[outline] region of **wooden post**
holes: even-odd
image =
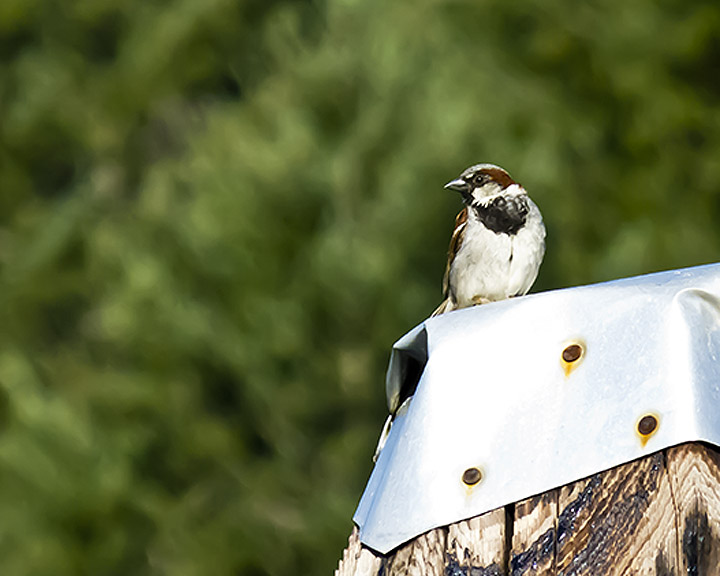
[[[426,533],[386,555],[377,554],[361,545],[355,527],[335,575],[340,576],[446,575],[459,576],[527,576],[552,575],[575,576],[649,575],[666,576],[695,575],[720,575],[720,450],[697,442],[677,446],[480,516]]]

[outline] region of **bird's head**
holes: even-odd
[[[460,192],[466,205],[482,203],[484,199],[491,197],[496,195],[515,183],[515,182],[505,170],[495,165],[489,164],[478,164],[465,169],[458,178],[447,183],[444,188]]]

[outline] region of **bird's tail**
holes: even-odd
[[[373,462],[376,462],[381,452],[385,445],[389,435],[393,420],[393,416],[391,413],[387,418],[380,435],[378,442],[373,458]]]

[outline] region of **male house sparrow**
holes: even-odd
[[[451,240],[443,287],[445,299],[432,316],[458,309],[526,294],[536,279],[544,254],[546,233],[540,211],[521,186],[514,181],[504,169],[491,164],[477,164],[467,169],[456,179],[446,184],[444,188],[460,192],[465,206],[458,215]],[[414,393],[412,389],[400,392],[397,406],[386,420],[373,459],[376,461],[386,442],[396,414],[408,405]]]
[[[458,214],[451,240],[443,286],[445,300],[433,314],[433,316],[461,308],[496,301],[526,294],[534,282],[544,255],[546,232],[540,211],[522,186],[515,182],[505,170],[492,164],[477,164],[467,169],[456,179],[446,184],[444,188],[460,192],[465,208]]]

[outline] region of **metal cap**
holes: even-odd
[[[413,397],[397,413],[386,444],[379,457],[354,517],[363,543],[382,554],[431,529],[456,522],[569,483],[673,445],[689,441],[707,441],[720,447],[720,265],[715,264],[533,295],[462,310],[426,320],[395,343],[388,371],[387,392],[391,413],[409,396]]]

